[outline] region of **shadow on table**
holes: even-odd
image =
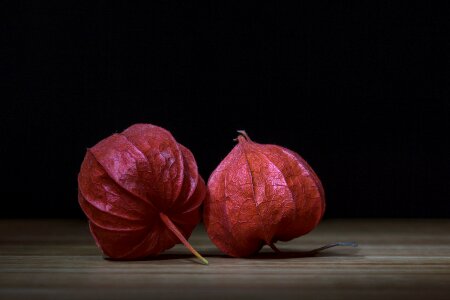
[[[152,256],[144,258],[132,259],[117,259],[104,256],[104,259],[108,261],[115,262],[122,262],[126,261],[131,262],[156,261],[170,260],[179,259],[188,259],[192,258],[195,259],[195,257],[190,253],[182,254],[168,253],[164,253],[156,256]]]
[[[260,252],[253,256],[242,259],[291,259],[295,258],[318,257],[333,257],[356,256],[357,248],[358,244],[350,242],[352,243],[337,243],[331,244],[315,249],[307,251],[282,251],[278,250],[274,252]],[[198,260],[189,253],[184,254],[164,253],[157,256],[138,259],[126,260],[129,261],[161,261],[179,259],[186,259],[198,262]],[[234,259],[231,257],[221,253],[203,253],[204,258],[210,258],[214,257],[221,258],[227,258]],[[345,251],[333,251],[334,249],[326,251],[325,250],[337,247],[346,247]],[[105,257],[106,260],[111,261],[124,261],[124,259],[114,259]]]
[[[359,251],[357,243],[349,242],[351,243],[336,243],[327,245],[316,249],[306,251],[302,251],[284,250],[282,251],[275,248],[277,250],[273,252],[260,252],[250,257],[244,259],[291,259],[296,258],[319,257],[332,257],[355,256],[360,256],[355,254]],[[215,257],[230,258],[230,256],[220,254],[216,255],[204,255],[207,257]],[[326,251],[325,250],[330,248],[339,247],[339,246],[348,248],[340,251],[334,251],[334,249]]]
[[[314,253],[310,251],[285,251],[278,253],[272,252],[263,252],[248,258],[251,259],[290,259],[297,258],[320,257],[346,257],[353,256],[351,257],[361,256],[356,254],[358,250],[352,249],[348,249],[350,250],[345,252],[343,251],[331,251],[333,250],[322,252]]]

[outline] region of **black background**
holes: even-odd
[[[81,3],[2,1],[0,53],[1,106],[0,147],[1,164],[0,217],[83,217],[77,202],[77,173],[86,149],[105,137],[138,122],[147,122],[168,128],[179,142],[190,148],[196,157],[201,174],[206,178],[231,149],[238,129],[245,129],[256,142],[278,144],[299,152],[314,168],[322,180],[327,194],[327,217],[450,217],[450,177],[449,138],[450,94],[448,8],[432,6],[431,1],[414,3],[410,1],[331,2],[303,1],[301,6],[290,6],[279,1],[274,3],[246,2],[220,4],[213,2],[195,5],[191,3],[161,1],[144,8],[129,1],[118,4],[107,1]]]

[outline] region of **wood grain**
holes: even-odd
[[[210,262],[209,266],[201,265],[180,245],[157,258],[142,261],[122,262],[103,259],[89,234],[86,222],[75,220],[0,220],[0,299],[240,299],[380,299],[450,299],[450,220],[325,220],[314,232],[288,243],[278,243],[279,248],[286,253],[280,256],[265,247],[262,254],[250,259],[236,259],[223,256],[208,239],[202,227],[195,231],[190,241]],[[303,257],[302,252],[336,241],[354,241],[359,243],[359,248],[337,248],[329,249],[313,257]]]

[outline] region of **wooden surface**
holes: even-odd
[[[252,259],[235,259],[225,257],[212,245],[201,226],[189,240],[210,262],[209,266],[200,265],[180,244],[159,258],[144,261],[126,262],[110,261],[103,259],[89,234],[86,222],[71,220],[2,220],[0,224],[0,299],[239,299],[421,299],[450,299],[450,220],[325,220],[314,232],[288,243],[278,243],[279,249],[289,253],[278,257],[265,247],[262,254]],[[359,243],[359,248],[335,248],[326,250],[314,257],[302,257],[301,252],[335,241],[355,241]]]

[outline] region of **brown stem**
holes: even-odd
[[[323,250],[339,246],[357,247],[358,247],[358,244],[354,242],[336,242],[338,243],[334,243],[323,246],[319,248],[308,251],[311,254],[315,254]]]
[[[303,256],[311,256],[315,255],[323,250],[339,246],[356,247],[358,247],[358,244],[354,242],[336,242],[338,243],[334,243],[323,246],[309,251],[303,252],[302,253]],[[268,246],[272,248],[276,253],[284,253],[278,249],[273,243],[268,243]],[[288,254],[290,253],[286,253],[284,254]]]
[[[163,222],[171,232],[175,234],[178,238],[192,254],[198,258],[203,264],[208,265],[208,261],[197,252],[190,244],[183,235],[173,223],[169,218],[168,216],[163,213],[160,213],[160,217]]]

